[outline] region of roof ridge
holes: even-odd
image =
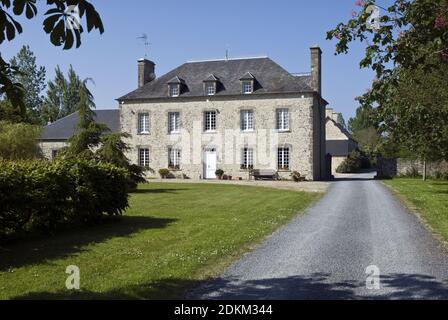
[[[194,60],[189,60],[185,63],[196,63],[205,62],[224,61],[229,61],[242,60],[257,59],[261,59],[270,58],[266,55],[262,55],[260,56],[251,56],[245,57],[227,58],[206,59]]]

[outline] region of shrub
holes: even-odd
[[[24,231],[38,231],[51,232],[61,225],[98,222],[106,215],[121,215],[128,205],[128,197],[127,172],[110,164],[84,160],[50,161],[24,161],[14,162],[0,161],[0,238]]]
[[[38,126],[22,123],[9,123],[4,121],[0,121],[0,159],[7,160],[20,160],[42,158],[37,140],[41,133],[41,128]]]
[[[290,175],[295,182],[299,182],[299,181],[303,180],[299,172],[297,171],[293,171]]]
[[[361,167],[362,163],[362,156],[360,152],[358,151],[352,151],[344,161],[337,167],[336,172],[339,173],[354,173],[358,171]]]
[[[168,178],[166,177],[168,176],[170,172],[169,169],[163,168],[162,168],[158,170],[158,172],[162,179]]]
[[[220,179],[223,177],[224,173],[225,172],[221,169],[217,169],[215,172],[215,175]]]

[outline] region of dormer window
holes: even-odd
[[[168,81],[168,95],[171,97],[177,97],[181,95],[182,93],[182,89],[185,85],[185,81],[177,76]]]
[[[243,93],[246,94],[251,94],[253,91],[253,87],[252,82],[248,81],[243,81]]]
[[[248,72],[240,79],[242,86],[242,93],[245,94],[252,94],[254,91],[255,77],[249,72]]]
[[[169,91],[169,95],[172,97],[178,97],[179,95],[179,85],[172,84],[171,86],[170,84]]]
[[[206,86],[206,95],[215,95],[216,93],[216,84],[214,83],[207,83]]]
[[[209,77],[204,80],[203,79],[204,87],[204,95],[208,96],[215,95],[218,89],[219,80],[215,75],[211,74]]]

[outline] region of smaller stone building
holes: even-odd
[[[59,150],[67,145],[67,140],[74,135],[79,119],[78,111],[50,124],[45,127],[42,135],[38,142],[44,157],[48,159],[53,159],[57,154]],[[94,120],[99,123],[106,125],[112,132],[120,132],[119,115],[119,109],[114,110],[96,110],[95,113]]]
[[[348,154],[354,150],[358,147],[357,143],[352,136],[345,127],[342,122],[342,115],[336,112],[331,108],[326,108],[326,152],[331,155],[332,159],[331,164],[332,169],[332,173],[336,173],[336,168],[347,158]]]

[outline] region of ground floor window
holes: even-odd
[[[140,148],[139,151],[139,165],[143,167],[148,167],[149,165],[149,149],[147,148]]]
[[[168,167],[171,169],[175,169],[176,170],[180,169],[181,151],[180,149],[176,148],[169,148],[169,163]]]
[[[288,147],[281,147],[283,148],[278,148],[277,158],[277,162],[278,170],[289,170],[290,168],[290,163],[289,159],[290,151]]]
[[[253,149],[251,148],[245,148],[243,149],[242,158],[241,169],[253,169],[254,165]]]
[[[51,150],[51,155],[52,159],[55,159],[57,156],[59,150],[58,149],[55,149]]]

